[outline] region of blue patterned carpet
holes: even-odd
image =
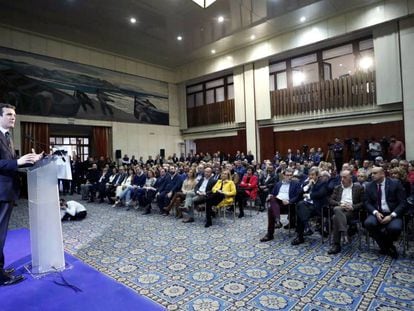
[[[342,253],[336,256],[327,256],[328,243],[322,244],[318,234],[308,237],[306,244],[294,247],[289,244],[294,232],[289,236],[287,230],[277,229],[275,240],[267,243],[260,243],[259,239],[264,235],[266,226],[266,213],[255,214],[241,219],[214,219],[212,228],[204,229],[203,215],[197,218],[195,223],[185,224],[171,216],[165,217],[155,214],[143,216],[140,211],[113,208],[106,204],[87,204],[88,217],[80,222],[63,223],[64,241],[66,250],[90,265],[128,286],[139,293],[163,305],[169,310],[368,310],[414,310],[414,243],[410,242],[410,249],[406,256],[396,260],[378,254],[376,247],[372,246],[370,252],[364,242],[360,252],[356,245],[345,247]],[[28,216],[27,201],[21,200],[13,213],[10,228],[28,227]]]

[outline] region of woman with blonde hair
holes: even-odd
[[[182,218],[182,211],[179,207],[185,199],[187,193],[193,191],[197,183],[196,176],[196,170],[193,168],[188,171],[188,175],[186,179],[184,181],[181,188],[181,191],[175,193],[168,206],[164,209],[166,213],[165,212],[164,216],[167,216],[170,210],[175,208],[176,212],[176,217],[178,218]]]
[[[207,197],[206,202],[206,221],[205,228],[212,226],[212,213],[213,215],[212,207],[216,205],[216,208],[223,208],[232,204],[234,200],[236,193],[236,186],[231,178],[231,174],[228,170],[224,170],[221,174],[220,179],[218,179],[216,183],[212,189],[212,193]]]

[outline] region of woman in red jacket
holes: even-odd
[[[249,166],[240,183],[238,189],[236,197],[236,201],[238,202],[239,210],[239,218],[244,217],[244,207],[248,199],[255,201],[257,196],[258,190],[258,177],[253,174],[253,167]]]

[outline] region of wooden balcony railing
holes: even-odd
[[[234,99],[221,102],[200,106],[191,108],[187,108],[187,119],[188,127],[193,127],[209,125],[227,123],[233,123],[235,120],[235,114]]]
[[[353,75],[337,79],[317,82],[299,86],[287,89],[272,91],[271,94],[272,116],[278,117],[283,116],[324,112],[332,112],[349,108],[356,108],[375,104],[375,72],[361,72]]]

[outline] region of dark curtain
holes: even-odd
[[[99,158],[100,156],[104,156],[105,158],[110,157],[111,157],[112,151],[112,143],[111,134],[112,136],[111,128],[107,127],[93,127],[92,130],[91,146],[90,155]]]
[[[49,125],[44,123],[21,122],[21,144],[22,148],[21,153],[23,155],[31,152],[32,148],[38,153],[43,151],[48,155],[50,151],[49,138],[50,138],[49,131]]]

